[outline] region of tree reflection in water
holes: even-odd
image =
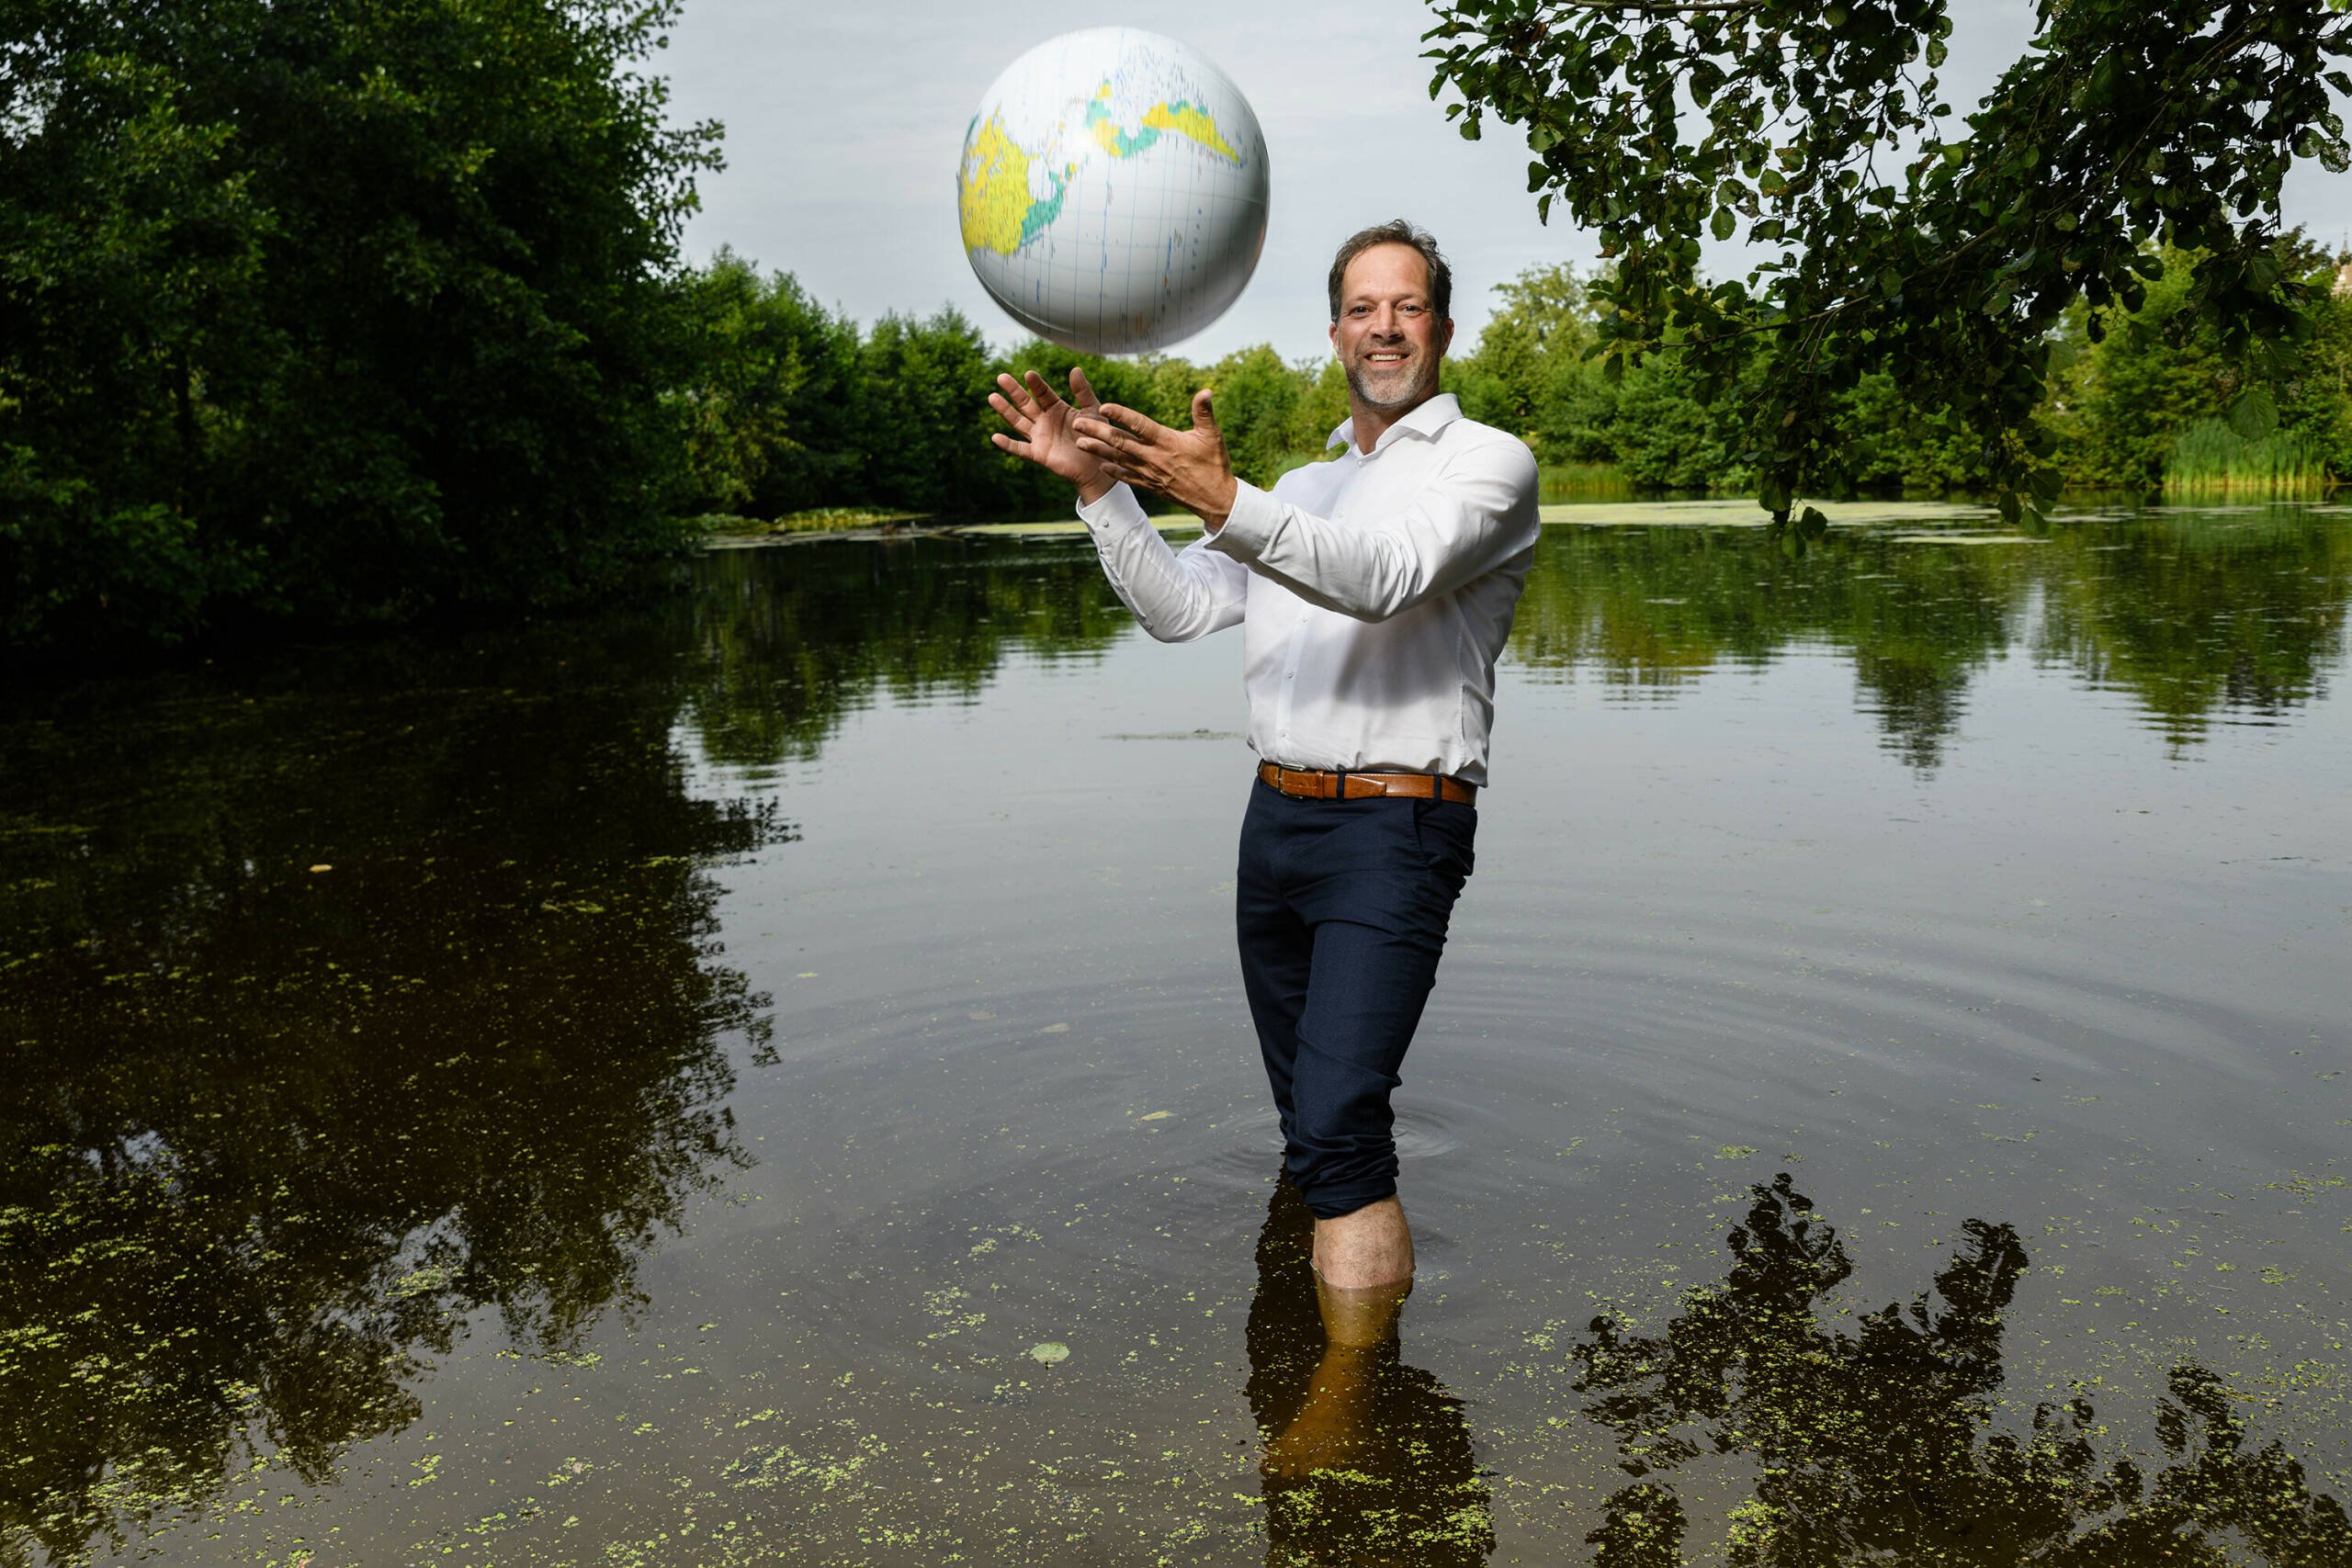
[[[1682,1568],[1688,1518],[1666,1474],[1703,1455],[1750,1455],[1761,1470],[1752,1500],[1735,1509],[1724,1561],[1735,1568],[1828,1568],[1860,1563],[1995,1568],[2189,1568],[2251,1562],[2284,1568],[2338,1568],[2352,1562],[2352,1522],[2336,1498],[2313,1492],[2301,1466],[2274,1440],[2256,1446],[2221,1379],[2191,1363],[2176,1368],[2155,1429],[2165,1461],[2153,1471],[2125,1456],[2102,1461],[2095,1440],[2105,1432],[2087,1400],[2037,1404],[2024,1432],[1996,1424],[2004,1322],[2028,1257],[2012,1227],[1973,1220],[1929,1292],[1863,1317],[1852,1337],[1824,1328],[1817,1308],[1852,1269],[1841,1240],[1785,1175],[1757,1188],[1746,1224],[1728,1237],[1736,1261],[1722,1284],[1690,1292],[1662,1333],[1640,1336],[1604,1315],[1575,1350],[1589,1416],[1614,1432],[1623,1470],[1637,1479],[1610,1498],[1602,1525],[1589,1535],[1597,1568]]]
[[[1971,685],[1993,662],[2017,652],[2075,670],[2098,687],[2123,692],[2177,755],[2199,742],[2214,718],[2236,712],[2276,717],[2312,702],[2346,650],[2346,604],[2352,604],[2352,528],[2339,516],[2284,506],[2240,513],[2157,513],[2124,519],[2060,522],[2036,534],[1936,545],[1891,528],[1833,528],[1815,537],[1690,527],[1547,528],[1513,626],[1511,658],[1533,672],[1589,671],[1619,694],[1668,697],[1720,669],[1758,670],[1804,645],[1838,648],[1852,659],[1859,706],[1877,717],[1887,747],[1917,770],[1937,768],[1958,733]]]
[[[72,1560],[211,1503],[229,1473],[269,1461],[321,1484],[349,1446],[416,1419],[419,1378],[480,1314],[495,1314],[508,1345],[544,1355],[575,1353],[600,1315],[634,1307],[639,1262],[696,1195],[745,1159],[724,1103],[735,1082],[728,1042],[762,1049],[767,1004],[719,959],[711,861],[789,836],[763,808],[695,799],[670,736],[679,701],[664,639],[622,626],[559,626],[467,648],[410,645],[313,655],[299,677],[277,669],[64,694],[56,712],[18,715],[6,734],[14,760],[0,809],[0,970],[8,1067],[0,1077],[0,1562]]]
[[[1483,1562],[1494,1548],[1487,1483],[1479,1472],[1461,1403],[1430,1374],[1403,1363],[1393,1303],[1370,1334],[1329,1334],[1311,1262],[1312,1218],[1295,1187],[1278,1179],[1257,1247],[1258,1281],[1246,1330],[1250,1370],[1247,1392],[1265,1450],[1261,1469],[1270,1568],[1357,1564],[1419,1568]]]

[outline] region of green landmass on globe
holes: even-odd
[[[986,249],[1010,256],[1058,218],[1077,163],[1042,169],[1049,189],[1042,197],[1032,194],[1030,166],[1040,160],[1009,134],[1000,117],[992,113],[968,129],[960,198],[962,238],[967,250]],[[1148,151],[1166,133],[1179,134],[1238,167],[1243,159],[1222,133],[1209,110],[1182,100],[1162,101],[1148,107],[1132,131],[1122,127],[1107,109],[1113,85],[1105,80],[1086,106],[1081,125],[1093,143],[1111,157],[1124,160]]]

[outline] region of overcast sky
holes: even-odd
[[[1098,22],[1086,12],[911,0],[688,0],[660,67],[671,76],[674,118],[724,121],[727,169],[699,180],[703,209],[688,224],[685,247],[697,263],[725,243],[766,269],[790,271],[820,301],[844,309],[863,325],[889,310],[922,314],[954,303],[999,344],[1024,335],[987,299],[960,248],[954,185],[965,129],[988,85],[1012,62],[1046,36]],[[1540,226],[1523,177],[1529,156],[1517,129],[1491,127],[1483,141],[1465,142],[1429,96],[1430,64],[1419,58],[1431,9],[1413,0],[1193,0],[1140,23],[1201,48],[1234,79],[1252,105],[1269,143],[1272,189],[1268,241],[1251,285],[1223,319],[1173,350],[1199,362],[1263,341],[1292,359],[1328,352],[1321,280],[1335,244],[1352,230],[1401,214],[1433,231],[1453,264],[1458,352],[1475,344],[1496,285],[1541,262],[1595,260],[1594,241],[1563,222]],[[1948,99],[1962,114],[2021,51],[2034,14],[2030,0],[1953,0],[1953,56],[1944,73]],[[2289,178],[2286,216],[2333,246],[2352,228],[2352,180],[2303,164]],[[1709,258],[1718,274],[1746,269],[1735,252]]]

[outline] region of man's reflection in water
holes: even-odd
[[[1494,1547],[1487,1485],[1479,1472],[1461,1404],[1430,1374],[1401,1362],[1397,1333],[1404,1296],[1394,1290],[1340,1292],[1322,1287],[1311,1266],[1312,1218],[1295,1187],[1278,1179],[1257,1248],[1258,1283],[1246,1333],[1251,1370],[1247,1391],[1265,1446],[1261,1470],[1271,1565],[1434,1565],[1483,1563]]]

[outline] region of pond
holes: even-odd
[[[599,618],[324,648],[11,694],[1,716],[0,1562],[1072,1563],[2318,1563],[2352,1561],[2346,1240],[2352,1224],[2352,706],[2346,699],[2352,514],[2318,506],[2070,517],[2027,535],[1967,519],[1847,521],[1809,542],[1670,510],[1594,507],[1548,525],[1505,665],[1475,875],[1396,1101],[1420,1274],[1396,1343],[1360,1370],[1343,1462],[1310,1473],[1273,1442],[1304,1407],[1324,1344],[1230,946],[1234,840],[1250,780],[1235,641],[1162,648],[1133,628],[1078,539],[918,538],[712,552],[676,597]]]

